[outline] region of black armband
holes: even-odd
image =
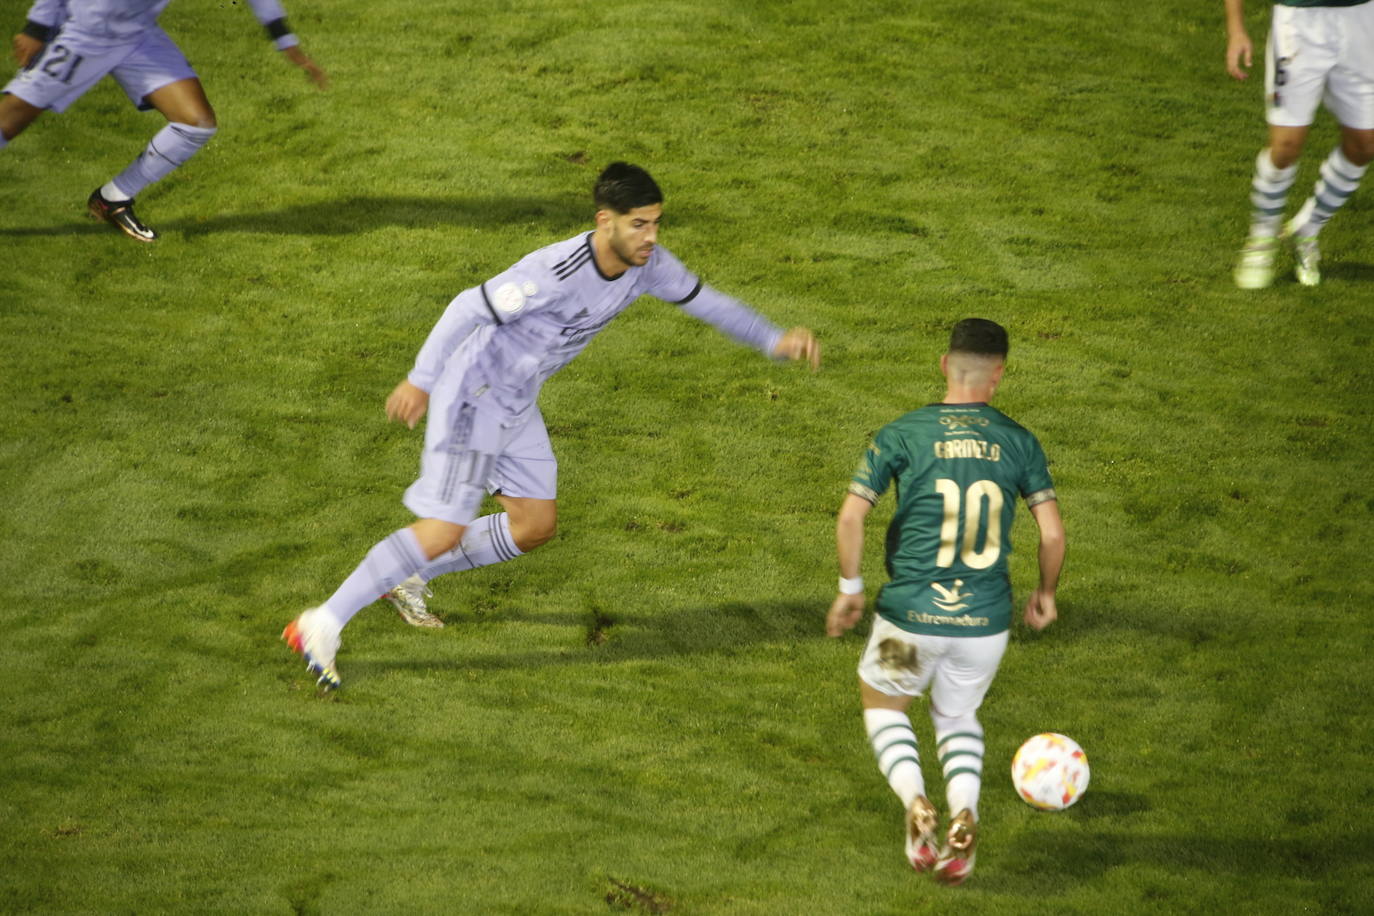
[[[699,279],[696,284],[686,297],[685,297],[670,304],[682,306],[690,303],[700,292],[703,286],[702,282]]]
[[[270,39],[277,40],[292,33],[288,25],[285,17],[274,20],[266,24],[265,28]]]
[[[59,26],[48,26],[33,20],[27,20],[25,25],[21,31],[25,35],[45,43],[51,40],[59,30]]]

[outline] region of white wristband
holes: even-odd
[[[839,579],[839,592],[846,595],[861,594],[864,592],[864,583],[862,577],[846,578],[842,576]]]

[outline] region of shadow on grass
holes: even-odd
[[[262,210],[160,221],[154,214],[143,214],[159,232],[178,232],[188,236],[234,233],[293,235],[349,235],[387,227],[430,228],[449,226],[488,228],[537,221],[545,222],[554,230],[572,231],[591,224],[593,204],[579,196],[547,198],[511,197],[371,196],[357,195],[343,198],[295,205],[275,210]],[[88,219],[71,219],[58,225],[0,228],[0,237],[80,235],[113,231],[110,227]]]
[[[823,624],[825,608],[812,601],[777,601],[754,604],[734,603],[686,608],[669,608],[650,614],[612,611],[598,605],[549,613],[502,612],[493,621],[473,623],[466,615],[449,615],[448,624],[455,629],[499,623],[565,626],[574,631],[566,644],[528,652],[513,637],[508,650],[486,651],[439,659],[427,652],[420,658],[383,658],[376,652],[348,659],[349,671],[356,677],[383,671],[481,670],[488,671],[667,660],[687,656],[735,652],[762,644],[825,639]],[[863,642],[855,638],[850,641],[856,661]]]
[[[1183,613],[1160,603],[1159,599],[1134,586],[1115,589],[1109,585],[1098,586],[1086,586],[1060,605],[1060,618],[1044,631],[1034,632],[1014,621],[1014,639],[1027,646],[1044,645],[1060,649],[1086,640],[1093,641],[1114,637],[1137,639],[1144,636],[1175,641],[1196,650],[1214,641],[1235,639],[1237,621],[1191,612]]]
[[[1070,832],[1022,831],[999,854],[998,868],[988,870],[981,878],[986,889],[1006,893],[1032,893],[1068,879],[1077,883],[1098,882],[1111,869],[1134,866],[1193,871],[1238,877],[1253,876],[1267,877],[1286,876],[1311,880],[1323,876],[1333,877],[1367,863],[1367,850],[1374,847],[1374,833],[1343,836],[1339,842],[1312,840],[1297,836],[1232,836],[1202,827],[1186,835],[1133,833],[1106,822],[1091,823],[1088,817],[1080,817],[1082,829]]]
[[[1355,282],[1374,282],[1374,264],[1345,261],[1333,261],[1322,265],[1321,271],[1324,278],[1329,279],[1335,278]]]
[[[117,237],[119,233],[107,224],[84,218],[73,218],[72,220],[53,226],[44,226],[0,228],[0,237],[78,236],[111,233],[113,237]]]

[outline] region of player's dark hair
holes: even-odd
[[[949,353],[964,353],[1005,358],[1009,350],[1009,341],[1006,329],[997,323],[987,319],[977,318],[970,318],[959,321],[953,328],[950,336]]]
[[[622,214],[637,208],[662,203],[664,197],[659,187],[647,171],[637,166],[619,161],[608,165],[599,176],[594,189],[594,202],[599,209],[609,209]]]

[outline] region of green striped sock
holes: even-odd
[[[908,717],[905,713],[895,710],[874,708],[864,710],[865,727],[880,770],[891,787],[901,800],[904,807],[909,807],[915,796],[925,794],[924,780],[921,772],[917,742]]]
[[[936,724],[937,751],[946,782],[946,796],[950,813],[956,813],[968,807],[976,815],[980,792],[985,748],[982,728],[975,717],[971,715],[952,719],[944,719]]]

